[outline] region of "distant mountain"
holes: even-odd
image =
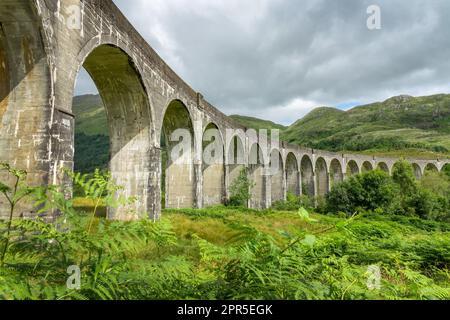
[[[282,126],[271,121],[250,117],[235,115],[230,116],[235,121],[249,128],[260,129],[279,129],[283,140],[307,147],[332,151],[353,152],[383,156],[404,156],[434,159],[450,157],[450,95],[442,94],[424,97],[398,96],[384,101],[358,107],[345,111],[328,107],[318,107],[289,127]],[[73,101],[73,111],[76,117],[76,151],[75,155],[76,169],[88,173],[97,167],[106,168],[109,156],[109,136],[106,117],[101,99],[98,95],[76,96]]]
[[[107,169],[109,158],[109,135],[106,116],[102,101],[99,95],[84,95],[75,97],[74,96],[72,109],[75,116],[75,171],[86,173],[93,172],[96,168]]]
[[[106,114],[104,111],[103,103],[99,95],[83,95],[74,97],[73,102],[73,107],[72,109],[75,116],[76,124],[75,128],[76,132],[83,133],[87,135],[94,135],[99,134],[108,136],[109,134],[107,124]]]
[[[384,101],[354,108],[346,112],[338,109],[324,107],[315,109],[303,118],[299,120],[283,132],[282,138],[289,142],[314,148],[332,151],[354,151],[377,155],[394,156],[402,155],[406,156],[427,158],[448,157],[450,153],[450,95],[442,94],[424,97],[398,96]]]

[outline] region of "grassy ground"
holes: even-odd
[[[161,223],[175,235],[176,241],[167,247],[150,246],[133,253],[130,258],[138,271],[145,265],[168,266],[175,262],[177,272],[181,268],[195,274],[192,279],[196,286],[201,282],[196,292],[205,286],[204,281],[214,283],[221,288],[209,297],[203,291],[196,298],[226,298],[337,299],[450,299],[450,224],[434,222],[411,217],[373,214],[363,214],[350,221],[345,216],[311,214],[307,219],[297,212],[273,211],[256,211],[239,208],[216,207],[202,210],[163,210]],[[381,269],[381,288],[373,291],[367,288],[367,269],[372,264]],[[185,298],[183,291],[167,289],[170,297]],[[89,208],[89,203],[78,199],[74,205],[81,209]],[[228,269],[238,260],[238,271]],[[186,281],[177,278],[176,283],[181,281],[185,291]],[[292,259],[291,264],[286,264],[286,258]],[[296,244],[297,237],[302,240]]]

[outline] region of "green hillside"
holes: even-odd
[[[248,128],[252,128],[257,130],[264,129],[277,129],[281,131],[282,131],[288,128],[282,125],[278,124],[277,124],[271,121],[265,120],[260,119],[252,117],[236,115],[231,115],[230,118],[231,118],[240,124]]]
[[[83,95],[81,96],[74,97],[73,102],[73,112],[75,116],[76,120],[76,133],[83,133],[87,135],[97,135],[97,134],[109,136],[107,124],[106,114],[104,110],[103,103],[99,95]]]
[[[73,98],[73,112],[75,116],[75,171],[87,173],[95,171],[96,168],[107,169],[109,158],[109,134],[107,126],[107,120],[102,101],[99,95],[84,95]]]
[[[421,97],[400,96],[391,98],[385,101],[357,107],[345,112],[334,108],[317,108],[283,132],[283,139],[289,142],[303,145],[314,148],[335,151],[351,151],[377,155],[394,156],[400,155],[429,158],[446,157],[450,156],[450,95],[440,95]]]
[[[422,97],[399,96],[380,102],[354,108],[348,111],[327,107],[317,108],[288,128],[270,121],[250,117],[235,115],[229,116],[239,123],[247,127],[257,129],[279,129],[283,140],[308,147],[332,151],[355,152],[366,154],[382,156],[402,156],[434,159],[450,157],[450,95],[441,94],[432,96]],[[73,103],[73,111],[76,117],[76,152],[75,156],[76,170],[90,172],[97,167],[106,168],[109,155],[109,136],[106,117],[99,95],[85,95],[75,97]]]

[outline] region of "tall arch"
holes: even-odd
[[[327,194],[329,190],[329,176],[326,162],[324,158],[321,157],[316,160],[315,168],[316,184],[317,195],[319,196],[323,196]]]
[[[304,155],[302,158],[301,163],[301,173],[302,191],[304,195],[311,196],[315,196],[315,191],[314,170],[313,165],[311,159],[308,155]]]
[[[296,157],[294,153],[291,152],[287,154],[285,167],[286,169],[286,180],[287,192],[296,195],[300,195],[299,174],[298,162]]]
[[[260,209],[265,207],[266,187],[265,189],[264,163],[265,163],[262,150],[258,143],[254,143],[250,148],[249,159],[249,175],[253,185],[251,189],[251,197],[249,207],[252,208]]]
[[[424,171],[427,172],[429,171],[434,172],[439,172],[439,171],[436,165],[432,163],[428,163],[426,166]]]
[[[164,151],[163,152],[162,160],[163,182],[165,197],[164,203],[166,208],[192,208],[195,203],[195,175],[193,157],[194,159],[194,133],[192,121],[188,110],[184,103],[179,100],[173,100],[168,106],[165,112],[161,133],[161,145]]]
[[[422,170],[420,166],[416,163],[412,163],[412,167],[413,167],[414,174],[417,180],[420,180],[422,177]]]
[[[389,174],[390,174],[390,171],[388,165],[384,162],[379,162],[377,166],[377,169],[381,170]]]
[[[368,172],[373,170],[373,166],[369,161],[365,161],[364,163],[363,161],[362,167],[362,171],[363,173]]]
[[[358,165],[356,161],[352,160],[349,160],[347,164],[346,173],[348,177],[351,176],[356,175],[360,173],[360,170]]]
[[[269,166],[271,178],[271,202],[273,203],[284,199],[284,173],[283,162],[281,154],[279,150],[272,150],[270,157],[270,162]]]
[[[228,183],[227,181],[228,190],[232,186],[241,173],[242,171],[246,170],[245,149],[244,145],[245,141],[240,135],[236,134],[232,138],[228,147],[227,157],[226,163],[227,177]],[[227,194],[230,196],[230,189]]]
[[[224,142],[217,125],[211,122],[206,128],[203,134],[203,158],[202,167],[203,177],[202,181],[203,185],[202,189],[203,191],[203,206],[205,207],[222,204],[224,202],[225,192],[225,175],[224,152]]]
[[[151,211],[157,211],[157,207],[151,208],[151,204],[156,197],[158,186],[154,186],[152,182],[152,174],[156,169],[151,165],[150,156],[155,148],[152,144],[153,136],[152,112],[145,86],[142,81],[142,77],[129,55],[120,48],[109,44],[104,44],[96,47],[85,56],[83,63],[83,67],[90,75],[98,90],[104,105],[107,117],[110,140],[110,159],[109,168],[114,182],[124,188],[123,194],[128,197],[134,196],[138,198],[133,208],[108,208],[108,218],[126,220],[135,218],[135,215]]]
[[[332,186],[343,181],[344,177],[343,173],[342,166],[339,160],[335,159],[333,159],[330,164],[330,174],[331,184]]]

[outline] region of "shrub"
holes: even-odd
[[[312,208],[313,206],[312,200],[308,196],[304,195],[298,196],[292,193],[288,193],[287,196],[286,200],[277,201],[272,204],[272,209],[276,210],[285,211],[296,211],[303,207],[304,208]]]
[[[418,215],[424,218],[442,221],[450,221],[450,178],[445,173],[427,172],[422,178],[419,184],[419,189],[418,193],[414,198],[414,203],[411,204],[416,207],[416,211]]]
[[[417,191],[417,182],[414,174],[414,170],[411,164],[405,160],[399,160],[394,164],[392,173],[392,177],[393,181],[399,185],[402,195],[406,197],[414,195]]]
[[[230,186],[230,191],[231,195],[227,203],[228,206],[239,206],[246,207],[251,196],[251,190],[253,187],[253,182],[249,179],[247,174],[247,170],[245,168],[240,171],[239,175]]]
[[[326,210],[329,212],[343,212],[350,214],[361,210],[367,210],[371,211],[380,208],[388,210],[394,201],[398,188],[388,174],[380,170],[376,170],[350,177],[348,180],[334,186],[331,191],[326,197]]]

